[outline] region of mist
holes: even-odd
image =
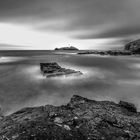
[[[140,99],[139,90],[140,81],[139,70],[140,69],[139,62],[139,58],[135,57],[130,58],[128,57],[98,56],[88,55],[90,56],[77,56],[73,54],[52,54],[50,55],[41,55],[23,56],[22,58],[17,56],[15,57],[10,56],[9,62],[7,57],[3,57],[3,60],[5,59],[8,61],[1,61],[0,72],[0,86],[1,90],[0,95],[0,102],[3,114],[7,115],[12,113],[24,107],[35,106],[40,106],[48,104],[54,105],[56,106],[60,105],[67,104],[74,93],[94,100],[108,100],[116,102],[116,103],[122,100],[128,101],[134,103],[140,110],[139,97]],[[72,69],[79,70],[84,74],[80,76],[71,76],[65,77],[65,76],[53,78],[46,78],[41,74],[39,64],[41,62],[56,62],[63,67]]]

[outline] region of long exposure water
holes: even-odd
[[[140,109],[140,71],[140,57],[136,56],[106,56],[84,55],[77,55],[73,53],[58,53],[51,51],[21,51],[16,52],[12,51],[5,52],[1,52],[0,65],[0,103],[2,110],[4,114],[8,114],[13,112],[24,107],[46,105],[46,104],[59,105],[65,104],[69,101],[73,94],[80,95],[91,99],[98,100],[108,100],[116,102],[123,100],[135,103],[138,109]],[[64,77],[66,76],[51,78],[46,78],[41,75],[39,66],[40,62],[57,62],[61,66],[66,68],[70,68],[75,70],[79,70],[84,74],[80,76],[72,76]]]

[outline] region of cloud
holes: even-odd
[[[50,20],[50,25],[46,19],[46,24],[37,24],[39,25],[35,27],[42,31],[50,30],[55,31],[68,32],[70,37],[78,39],[86,39],[107,38],[120,38],[120,37],[125,39],[130,36],[140,34],[140,14],[139,16],[140,1],[136,0],[133,1],[129,0],[121,0],[117,1],[113,0],[106,0],[102,1],[92,0],[83,1],[77,0],[75,2],[71,2],[65,3],[65,1],[61,0],[56,2],[60,3],[59,7],[54,7],[57,9],[61,8],[63,10],[60,10],[58,16],[58,20],[56,15],[55,20]]]
[[[16,49],[22,48],[23,50],[23,48],[26,49],[31,49],[31,46],[22,46],[18,45],[6,44],[2,44],[1,42],[0,47],[0,49],[3,50],[9,50],[13,49],[11,50]]]
[[[89,30],[94,29],[99,26],[103,26],[108,24],[109,22],[112,23],[112,19],[118,19],[120,13],[123,9],[124,2],[125,0],[120,1],[110,0],[99,1],[95,0],[86,0],[88,1],[80,0],[66,2],[65,0],[58,0],[57,2],[55,1],[56,2],[58,6],[51,10],[53,11],[54,9],[57,11],[54,16],[53,14],[50,15],[54,18],[47,17],[47,18],[43,20],[46,21],[46,24],[41,24],[37,22],[38,26],[38,29],[45,30],[43,31],[50,29],[50,30],[67,31],[69,32],[77,30]],[[48,25],[48,20],[51,24]],[[61,22],[63,24],[58,24]],[[48,18],[49,18],[51,19],[47,19]]]
[[[132,35],[136,35],[140,34],[140,16],[139,12],[140,6],[140,0],[102,0],[104,1],[98,0],[68,0],[70,1],[64,0],[24,0],[0,0],[0,22],[4,23],[21,24],[19,25],[30,27],[32,30],[42,32],[50,32],[64,33],[66,37],[72,38],[77,40],[82,39],[89,40],[87,39],[116,38],[121,38],[125,40]]]
[[[105,29],[104,27],[101,31],[101,29],[98,29],[98,32],[95,32],[93,28],[93,32],[91,31],[90,31],[87,33],[82,32],[78,34],[73,36],[74,37],[78,39],[89,39],[104,38],[123,38],[135,35],[139,35],[140,33],[140,26],[138,25],[134,26],[136,25],[125,25],[123,26],[124,25],[116,27]]]

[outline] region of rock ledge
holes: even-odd
[[[57,62],[54,62],[50,63],[40,63],[40,69],[43,75],[47,77],[53,77],[65,75],[65,76],[74,74],[75,75],[79,75],[83,74],[79,71],[77,71],[70,69],[63,68],[56,63]]]

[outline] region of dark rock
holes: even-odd
[[[70,102],[66,105],[56,107],[51,105],[48,105],[39,107],[25,108],[10,115],[3,118],[0,122],[0,139],[5,140],[3,139],[16,140],[74,140],[131,140],[136,140],[140,139],[140,114],[133,110],[132,116],[126,114],[123,110],[124,106],[128,108],[128,106],[135,107],[129,103],[126,103],[122,101],[118,104],[108,101],[97,101],[91,100],[75,95],[71,98]],[[128,111],[132,111],[129,107]]]
[[[75,50],[80,50],[75,47],[71,46],[69,47],[67,47],[55,48],[55,50],[72,50],[70,51]]]
[[[0,120],[3,119],[4,116],[3,115],[1,107],[0,109]]]
[[[140,39],[137,40],[133,41],[132,41],[126,44],[125,46],[125,50],[128,50],[135,53],[140,53]]]
[[[134,53],[130,51],[124,50],[108,50],[106,51],[86,51],[76,53],[78,54],[82,54],[80,55],[85,54],[92,54],[105,55],[119,56],[122,55],[133,55]]]
[[[137,111],[137,110],[134,104],[123,101],[120,101],[119,104],[120,106],[128,110],[128,111],[136,113]]]
[[[140,54],[140,39],[136,40],[135,40],[128,43],[124,46],[124,49],[118,50],[105,50],[101,51],[103,50],[88,51],[81,51],[76,54],[82,54],[80,55],[85,54],[92,54],[107,55],[119,56],[122,55],[135,55]]]
[[[40,63],[40,69],[43,75],[47,77],[53,77],[57,76],[68,75],[73,74],[79,75],[83,74],[79,71],[77,71],[70,69],[66,69],[61,67],[55,62],[53,63]]]

